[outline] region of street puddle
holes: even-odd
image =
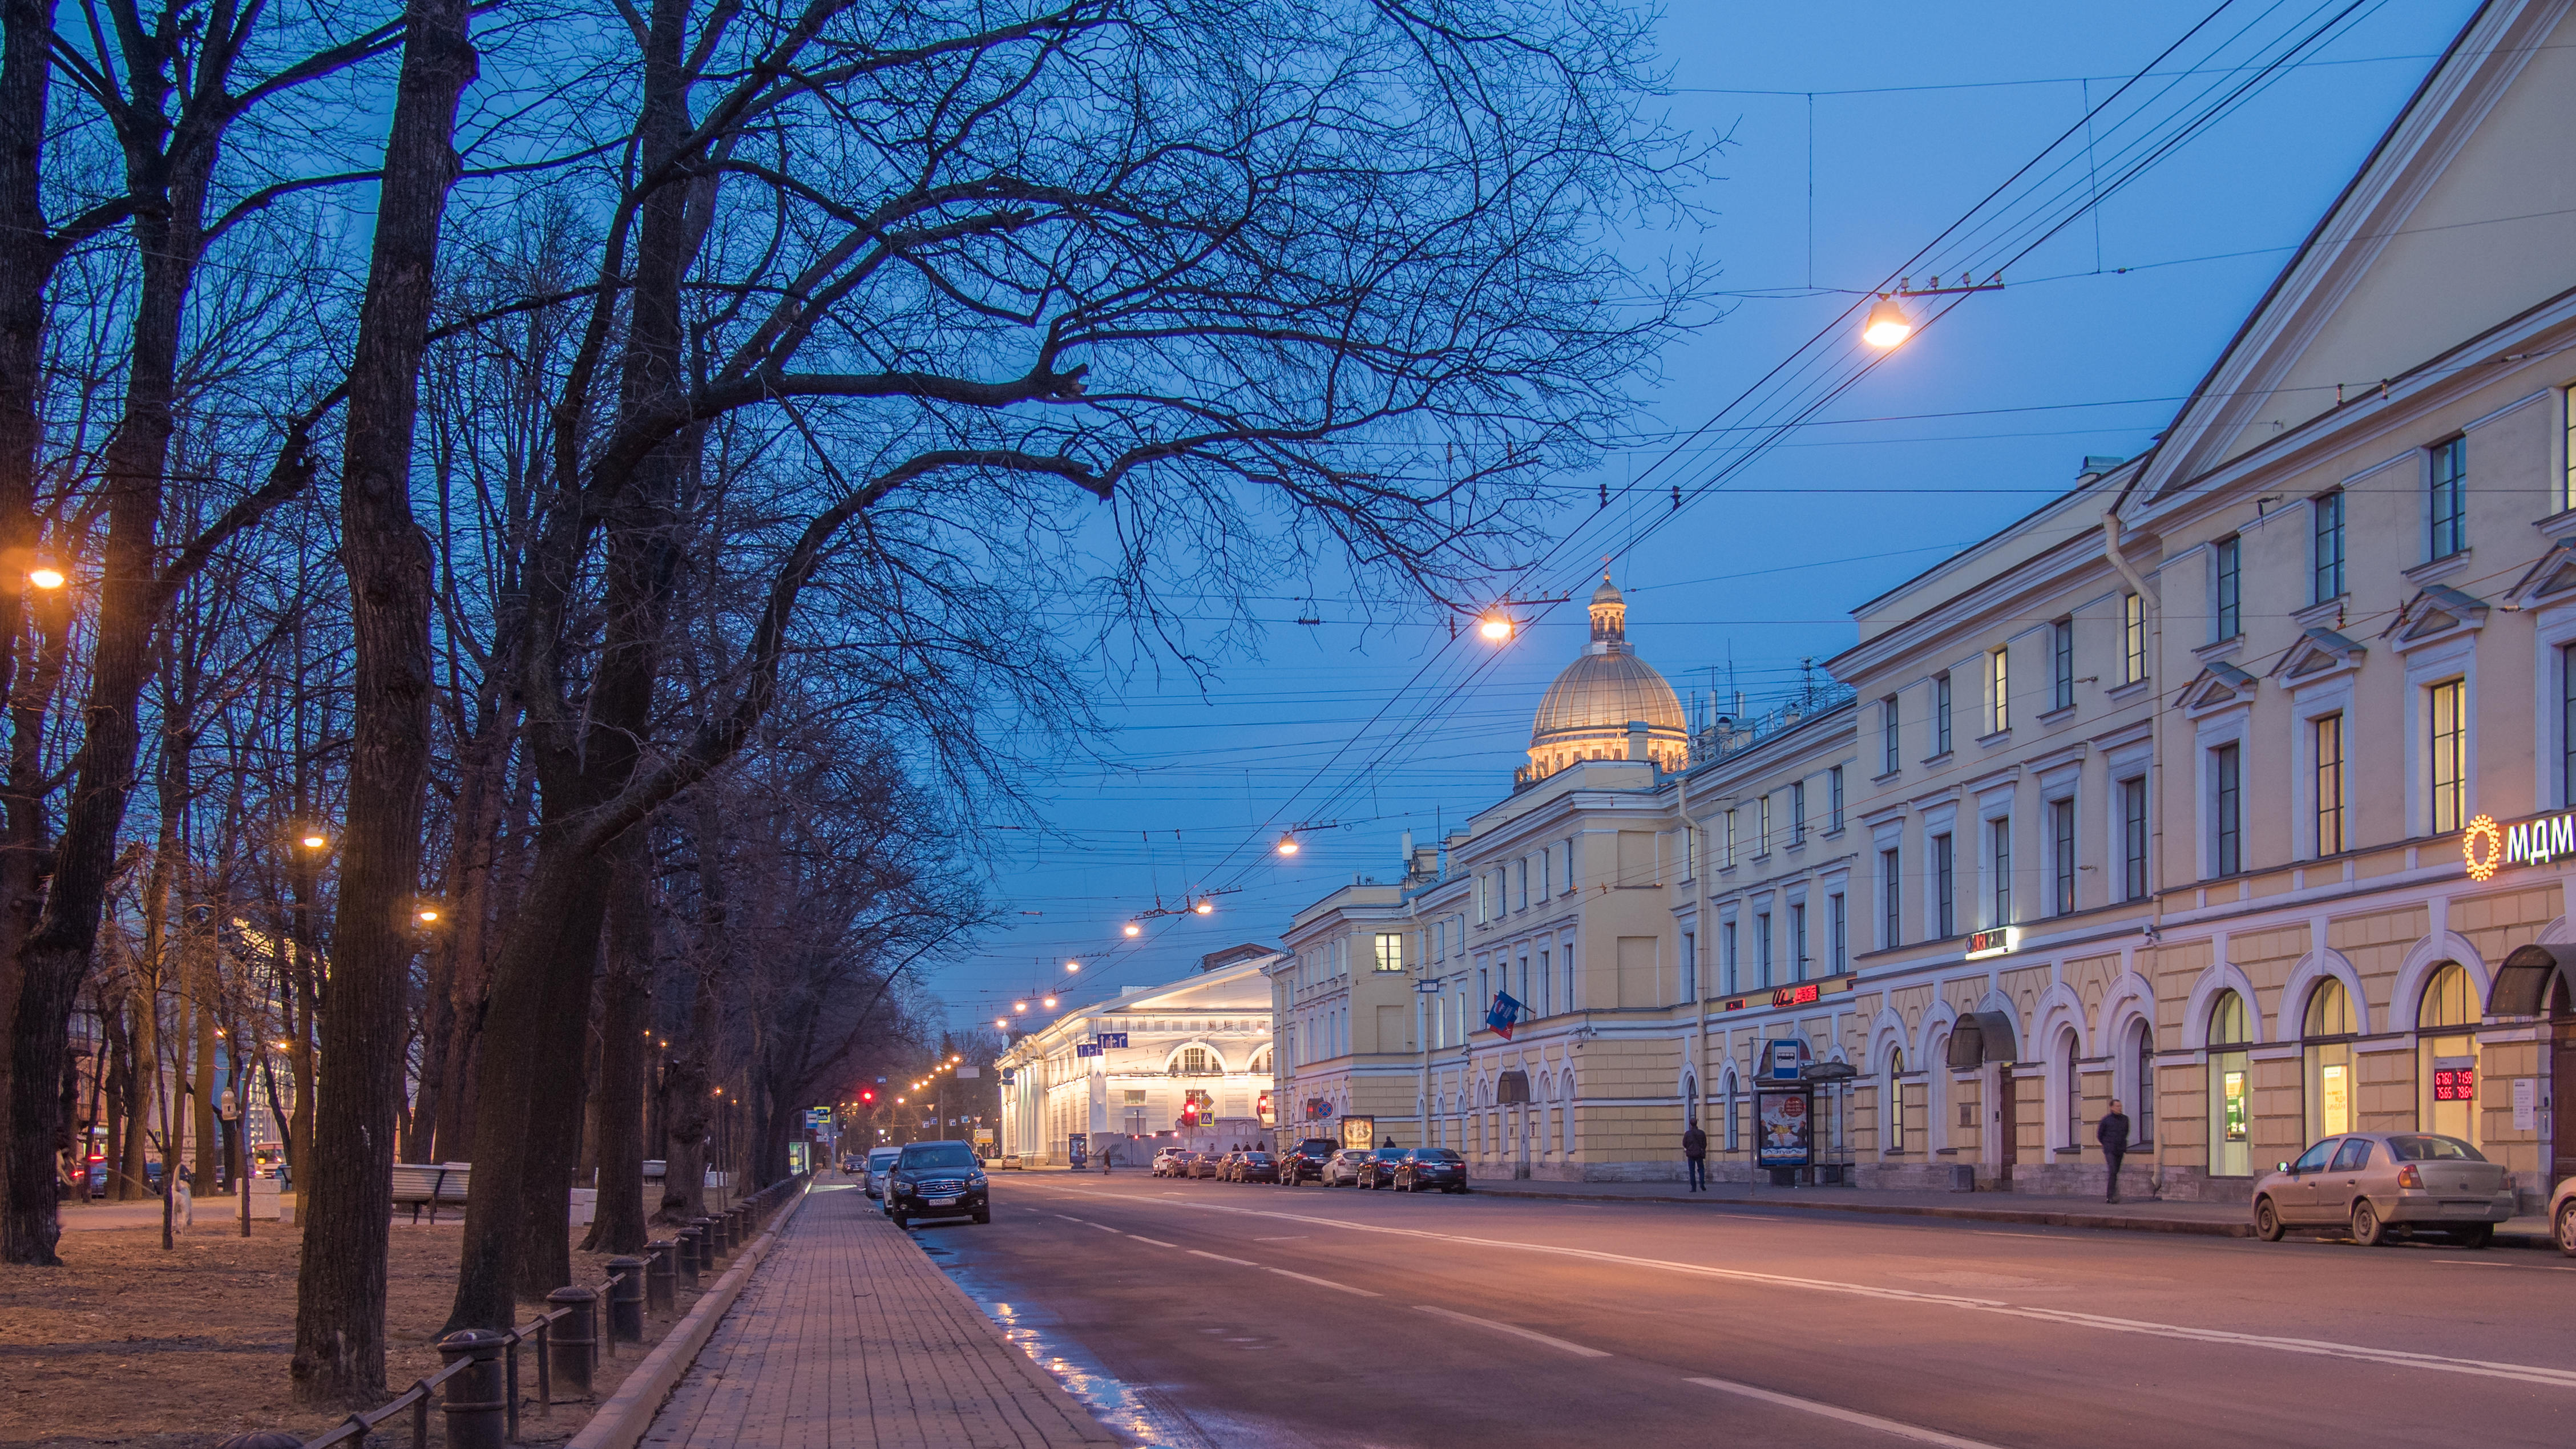
[[[1104,1426],[1141,1449],[1220,1449],[1219,1442],[1206,1436],[1158,1394],[1123,1381],[1110,1373],[1064,1330],[1054,1314],[1023,1301],[1006,1298],[970,1267],[947,1261],[940,1266],[997,1325],[1006,1340],[1026,1354],[1088,1409]]]

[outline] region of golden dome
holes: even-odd
[[[1528,768],[1519,774],[1523,782],[1536,781],[1584,759],[1626,760],[1636,756],[1629,726],[1640,723],[1646,726],[1643,757],[1670,771],[1685,767],[1688,756],[1688,729],[1677,695],[1661,674],[1634,654],[1625,638],[1625,599],[1606,576],[1590,600],[1591,640],[1585,652],[1562,671],[1543,697],[1534,720]]]

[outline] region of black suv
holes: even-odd
[[[888,1172],[885,1193],[886,1213],[901,1228],[917,1217],[971,1217],[975,1223],[990,1223],[988,1180],[970,1144],[960,1141],[916,1142],[903,1147]]]
[[[1337,1149],[1337,1144],[1328,1138],[1304,1139],[1279,1156],[1277,1182],[1284,1186],[1296,1186],[1304,1181],[1322,1181],[1323,1167]]]

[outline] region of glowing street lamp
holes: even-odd
[[[1129,938],[1133,938],[1141,935],[1141,924],[1135,921],[1129,921],[1123,928],[1123,934]]]
[[[1497,612],[1484,616],[1478,626],[1479,635],[1490,642],[1499,643],[1509,641],[1515,633],[1515,624],[1508,615]]]
[[[50,591],[62,588],[67,582],[67,575],[60,569],[49,564],[39,564],[29,570],[26,576],[28,583],[39,590]]]
[[[1894,296],[1881,295],[1870,309],[1862,331],[1863,340],[1873,346],[1883,349],[1893,348],[1908,338],[1914,329],[1913,322]]]
[[[1044,1007],[1050,1010],[1054,1009],[1057,1005],[1057,998],[1051,995],[1043,998],[1043,1003]]]
[[[1212,901],[1203,899],[1191,906],[1193,913],[1203,916],[1211,914],[1215,908]]]
[[[1279,855],[1292,857],[1299,853],[1301,847],[1293,832],[1283,834],[1275,849]]]
[[[424,924],[434,923],[440,919],[440,912],[433,908],[423,908],[417,912],[417,919]]]
[[[317,831],[308,833],[300,837],[299,843],[305,848],[311,850],[320,850],[326,848],[329,843],[328,837]]]

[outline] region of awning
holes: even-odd
[[[2488,1016],[2538,1016],[2549,1011],[2552,985],[2564,976],[2576,982],[2576,945],[2549,946],[2533,944],[2514,949],[2498,968],[2487,1008]]]
[[[1989,1011],[1963,1015],[1954,1025],[1948,1041],[1948,1065],[1952,1071],[1972,1070],[1989,1063],[2017,1060],[2015,1024],[2010,1012]]]

